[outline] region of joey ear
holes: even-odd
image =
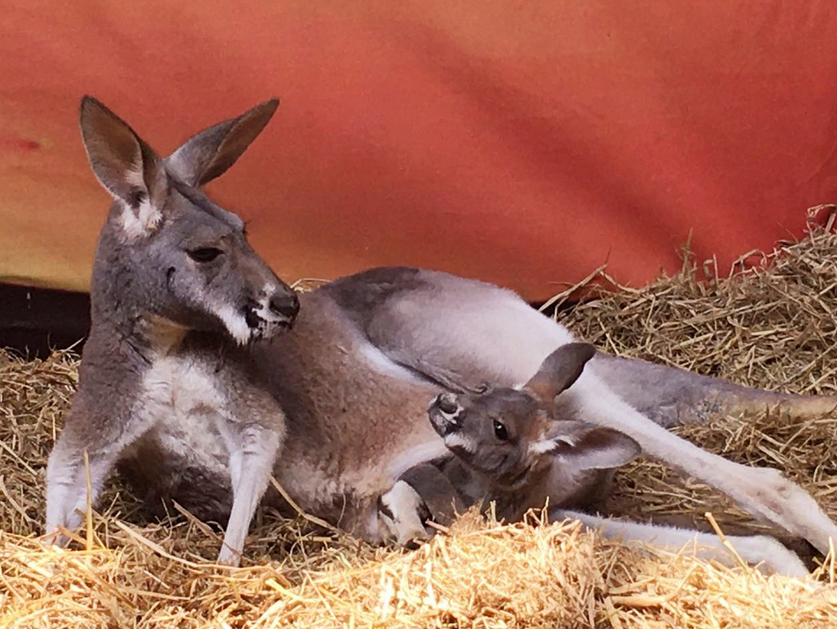
[[[545,402],[551,403],[557,395],[571,386],[581,375],[585,365],[595,354],[596,350],[593,345],[586,343],[569,343],[559,347],[546,358],[535,375],[523,387],[532,392]]]
[[[231,167],[261,132],[272,117],[279,104],[278,99],[271,99],[251,109],[240,116],[217,124],[193,136],[166,159],[166,166],[168,170],[186,184],[199,187],[219,176]]]
[[[557,421],[544,440],[532,444],[531,449],[535,454],[548,454],[560,457],[578,469],[607,469],[620,467],[637,457],[641,451],[639,444],[627,435],[612,429],[592,426],[573,421]]]
[[[123,202],[126,206],[123,221],[124,226],[132,236],[151,231],[158,225],[161,218],[160,207],[165,198],[167,190],[167,180],[161,161],[150,147],[127,124],[95,98],[85,95],[80,104],[80,125],[83,141],[92,170],[103,187],[116,199]]]

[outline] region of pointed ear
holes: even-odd
[[[561,458],[579,470],[592,469],[607,469],[619,467],[629,462],[639,455],[641,450],[636,441],[624,434],[608,428],[596,427],[573,421],[556,421],[543,440],[534,443],[529,447],[533,454],[549,454]]]
[[[528,390],[545,402],[549,403],[560,393],[571,386],[582,373],[585,365],[595,354],[596,350],[594,346],[586,343],[569,343],[559,347],[545,359],[538,371],[523,387]]]
[[[81,101],[80,112],[80,125],[83,141],[93,172],[104,188],[116,199],[123,202],[126,206],[123,221],[125,228],[134,235],[154,230],[161,219],[160,208],[165,199],[167,188],[167,180],[161,161],[150,147],[122,120],[95,98],[86,95]]]
[[[199,187],[219,176],[232,166],[265,127],[278,107],[279,99],[272,99],[255,107],[236,118],[219,123],[195,135],[185,143],[166,159],[166,168],[174,175],[188,185]]]

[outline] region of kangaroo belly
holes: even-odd
[[[265,371],[273,393],[287,416],[287,434],[283,450],[277,457],[275,472],[283,487],[303,509],[364,538],[375,539],[374,508],[379,495],[389,490],[401,472],[415,464],[431,459],[446,449],[429,422],[427,406],[440,389],[392,359],[374,345],[351,323],[327,293],[317,291],[301,296],[302,307],[293,331],[256,350],[261,368]]]
[[[211,366],[197,356],[165,357],[154,363],[143,379],[143,394],[138,401],[138,413],[143,414],[150,427],[144,435],[126,451],[119,464],[119,469],[140,496],[144,496],[147,510],[154,514],[161,512],[164,501],[173,499],[200,518],[223,521],[228,516],[232,501],[228,449],[219,427],[228,410],[227,397]]]

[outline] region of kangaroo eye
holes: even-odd
[[[206,247],[204,248],[199,248],[187,251],[187,255],[195,261],[201,263],[210,262],[214,260],[223,253],[220,249],[211,247]]]
[[[509,437],[508,432],[505,426],[501,421],[495,420],[493,426],[495,435],[499,440],[504,441],[508,440]]]

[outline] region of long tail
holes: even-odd
[[[837,396],[797,395],[766,391],[742,386],[719,379],[696,374],[680,369],[639,360],[614,357],[599,353],[590,364],[597,376],[624,400],[657,423],[665,427],[706,421],[710,417],[726,413],[753,413],[777,408],[797,418],[816,417],[832,413],[837,409]]]

